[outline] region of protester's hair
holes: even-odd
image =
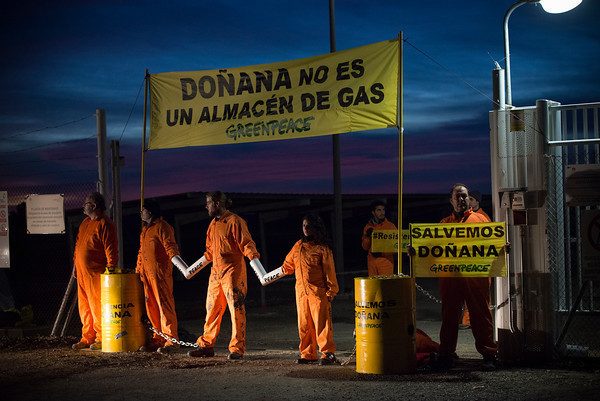
[[[104,198],[102,194],[98,192],[93,192],[88,195],[88,197],[92,199],[93,203],[96,205],[96,209],[103,211],[107,210],[106,209],[106,204]]]
[[[312,242],[319,245],[323,245],[331,247],[331,241],[328,236],[326,228],[322,219],[315,213],[309,213],[303,217],[302,222],[306,221],[308,222],[308,226],[312,234],[308,236],[303,236],[303,241],[308,242]]]
[[[152,199],[145,199],[144,198],[143,207],[148,210],[152,216],[153,217],[157,218],[162,216],[161,209],[159,204],[156,200]]]
[[[386,203],[383,201],[379,199],[372,201],[370,205],[371,207],[371,211],[373,211],[378,207],[380,206],[387,207]]]
[[[463,187],[467,189],[467,193],[468,192],[468,188],[465,184],[461,183],[455,183],[451,188],[449,194],[451,198],[453,194],[455,189],[459,187]]]
[[[206,197],[210,198],[213,202],[217,203],[217,202],[225,209],[229,209],[232,205],[232,199],[228,198],[226,194],[220,191],[211,191],[213,192],[208,192],[206,193]]]
[[[481,203],[482,196],[480,192],[475,190],[473,191],[467,191],[469,192],[469,196],[474,198],[475,199],[479,202]]]

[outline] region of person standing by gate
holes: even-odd
[[[482,198],[481,193],[478,191],[473,191],[469,193],[469,204],[473,212],[481,214],[488,219],[489,223],[490,222],[492,221],[490,217],[480,206],[480,205]]]
[[[474,213],[478,213],[482,215],[486,218],[488,222],[492,222],[489,216],[480,206],[481,200],[481,193],[478,191],[470,191],[469,194],[469,205]],[[460,325],[458,326],[462,329],[466,329],[470,328],[470,314],[467,306],[465,304],[463,311]]]
[[[476,350],[483,356],[483,365],[485,369],[495,369],[497,364],[496,356],[497,346],[493,339],[493,322],[490,310],[489,277],[480,278],[476,277],[465,278],[461,277],[441,277],[439,281],[442,304],[442,323],[440,331],[440,349],[438,359],[432,363],[434,367],[443,370],[451,368],[454,362],[454,355],[456,350],[459,326],[463,304],[466,304],[470,311],[471,317],[471,328],[475,341]],[[467,187],[463,184],[455,183],[450,190],[450,200],[453,210],[452,214],[442,219],[441,223],[483,223],[490,222],[483,215],[473,212],[469,205],[469,195]]]
[[[73,344],[72,348],[76,350],[87,348],[94,350],[102,350],[102,342],[101,288],[100,275],[106,270],[113,271],[118,264],[118,247],[116,227],[105,213],[106,208],[104,198],[99,192],[93,192],[86,197],[83,207],[83,211],[86,216],[79,228],[75,248],[74,256],[75,274],[78,285],[78,307],[82,325],[82,336],[79,342]]]

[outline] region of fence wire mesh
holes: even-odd
[[[32,187],[23,187],[8,189],[10,236],[10,268],[4,271],[15,306],[20,313],[21,327],[40,326],[44,327],[51,324],[56,316],[69,280],[72,270],[73,251],[78,227],[83,218],[81,207],[86,196],[91,192],[96,190],[96,184],[92,182],[61,184]],[[65,234],[27,234],[26,198],[32,194],[64,194]]]
[[[554,338],[557,352],[559,356],[571,358],[600,358],[600,339],[597,335],[600,319],[600,208],[597,195],[592,195],[599,190],[592,182],[578,182],[577,174],[587,171],[598,171],[600,158],[599,145],[572,142],[556,147],[547,159],[546,170],[548,179],[547,216],[549,268],[553,278],[552,284],[554,307]],[[562,137],[556,138],[565,141],[572,141],[599,137],[598,110],[600,106],[596,105],[584,107],[563,106],[555,108],[560,126],[555,128]]]
[[[56,315],[72,271],[73,247],[79,223],[83,218],[81,209],[85,196],[96,189],[95,181],[98,175],[97,139],[98,127],[98,114],[90,113],[77,119],[58,123],[44,123],[45,127],[33,126],[39,123],[36,119],[18,125],[19,131],[6,135],[11,125],[3,125],[4,138],[9,139],[0,150],[0,191],[6,191],[8,196],[9,224],[10,268],[2,270],[0,277],[3,281],[1,301],[6,295],[20,314],[20,320],[13,325],[1,321],[0,327],[12,328],[15,324],[24,328],[36,328],[36,332],[44,333]],[[65,232],[61,234],[27,234],[26,198],[33,195],[63,194],[65,217]]]
[[[511,256],[511,275],[507,281],[510,288],[511,312],[503,323],[503,330],[509,325],[522,331],[522,352],[546,353],[553,350],[556,358],[600,358],[600,340],[596,334],[600,323],[600,175],[600,131],[599,116],[600,104],[559,105],[558,103],[540,101],[535,106],[492,113],[491,127],[497,142],[493,142],[493,176],[496,181],[495,188],[502,198],[498,205],[500,219],[510,223],[509,232],[515,241],[517,252]],[[514,207],[512,195],[519,193],[526,197],[524,204]]]

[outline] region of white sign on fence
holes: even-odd
[[[42,195],[32,194],[27,196],[26,201],[27,229],[27,234],[65,234],[64,202],[64,196],[61,194],[54,194]]]
[[[10,266],[9,234],[8,207],[8,200],[7,191],[0,191],[0,268],[9,268]]]

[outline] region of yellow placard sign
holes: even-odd
[[[383,128],[397,125],[399,44],[397,39],[310,58],[237,68],[199,71],[159,73],[150,75],[151,127],[148,149],[156,149],[254,142],[309,137]]]
[[[371,237],[371,252],[396,253],[398,250],[398,230],[373,230]],[[407,246],[410,242],[410,232],[406,229],[402,229],[402,252],[407,252]]]
[[[416,251],[411,257],[412,267],[416,277],[505,277],[507,273],[505,243],[506,245],[506,228],[505,223],[478,223],[476,224],[410,224],[411,247]]]

